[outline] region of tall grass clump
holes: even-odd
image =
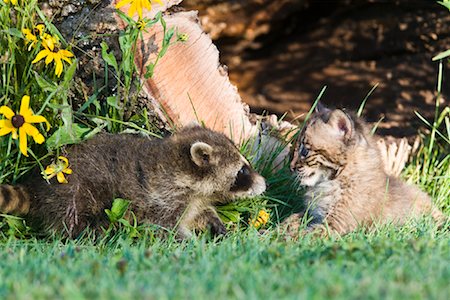
[[[116,11],[126,24],[125,28],[117,33],[120,47],[120,59],[114,56],[106,44],[102,43],[102,57],[105,62],[105,82],[82,104],[72,104],[71,92],[73,79],[77,70],[76,41],[69,44],[58,30],[40,9],[37,0],[18,0],[16,1],[0,1],[0,184],[15,184],[32,170],[38,168],[43,177],[54,184],[63,184],[70,181],[70,162],[62,155],[65,146],[78,143],[102,131],[117,133],[128,131],[156,136],[154,126],[150,124],[146,109],[137,108],[137,98],[143,85],[138,75],[135,59],[139,39],[143,39],[143,32],[158,22],[162,25],[164,34],[162,43],[155,55],[155,60],[149,64],[144,77],[149,79],[153,74],[155,65],[173,43],[186,40],[187,36],[175,32],[174,28],[168,28],[160,12],[152,19],[143,17],[144,7],[136,7],[139,17],[136,21],[132,15]],[[0,217],[0,229],[12,228],[14,233],[21,220],[7,215],[3,223]],[[112,89],[107,89],[110,77],[115,78],[116,86]],[[103,98],[99,98],[101,90]]]
[[[23,175],[57,149],[54,144],[46,143],[57,128],[67,122],[66,115],[70,114],[67,96],[68,87],[76,67],[76,61],[70,47],[52,24],[47,21],[38,7],[36,0],[29,1],[0,2],[0,70],[1,74],[0,85],[0,113],[3,117],[0,121],[0,183],[6,182],[14,183]]]
[[[432,124],[419,114],[421,113],[416,112],[417,116],[428,126],[428,131],[425,135],[422,131],[419,136],[420,141],[418,150],[411,162],[407,167],[405,171],[405,175],[410,181],[418,184],[430,194],[436,204],[446,213],[450,214],[450,107],[446,106],[440,108],[443,77],[443,63],[441,59],[439,64],[436,105],[435,108],[435,116]]]

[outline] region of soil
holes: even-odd
[[[431,120],[435,112],[438,62],[432,62],[432,57],[450,48],[450,12],[433,1],[381,1],[377,3],[355,4],[362,2],[356,1],[351,5],[326,1],[312,1],[311,6],[284,19],[282,28],[260,37],[251,45],[244,48],[236,46],[242,41],[238,38],[219,38],[216,42],[221,52],[221,61],[227,65],[231,80],[237,86],[244,101],[250,105],[252,111],[258,113],[274,113],[280,116],[287,113],[287,120],[300,119],[308,110],[322,88],[328,86],[321,99],[326,105],[357,109],[374,84],[378,86],[368,99],[364,114],[368,121],[375,122],[383,118],[377,133],[396,136],[408,136],[416,134],[418,126],[425,125],[415,114],[415,110]],[[444,73],[443,96],[440,102],[441,107],[449,105],[450,85],[449,63],[444,62]]]

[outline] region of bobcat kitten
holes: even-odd
[[[190,237],[193,230],[202,230],[209,227],[213,234],[223,234],[227,231],[212,206],[217,203],[225,203],[236,197],[258,195],[265,191],[265,180],[254,171],[232,142],[222,134],[196,126],[190,126],[168,138],[151,140],[139,136],[102,134],[83,143],[69,148],[66,153],[74,173],[69,176],[67,184],[59,184],[52,181],[50,185],[37,173],[21,186],[0,185],[0,211],[25,215],[27,222],[37,229],[62,231],[67,230],[69,237],[75,237],[87,227],[96,229],[109,224],[104,210],[111,207],[113,199],[119,197],[130,201],[130,208],[140,222],[145,222],[176,230],[180,238]]]
[[[308,122],[298,138],[290,168],[296,171],[299,184],[306,186],[306,201],[312,221],[309,225],[309,230],[317,229],[324,230],[325,223],[331,232],[343,234],[353,231],[360,225],[369,225],[381,222],[390,222],[401,224],[411,217],[417,217],[421,215],[430,215],[439,222],[444,220],[443,214],[433,206],[430,198],[416,187],[408,185],[396,178],[390,177],[385,173],[378,148],[366,124],[360,119],[340,109],[330,110],[319,103],[315,113]]]

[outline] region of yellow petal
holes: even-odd
[[[51,52],[50,50],[49,53],[46,58],[45,63],[47,65],[52,62],[55,57],[55,53]]]
[[[30,29],[24,28],[22,30],[22,34],[24,35],[26,39],[30,40],[34,40],[36,37],[32,34]]]
[[[60,173],[57,173],[57,179],[59,183],[68,183],[63,173],[62,172],[58,172]]]
[[[119,8],[125,5],[130,3],[132,0],[124,0],[120,1],[120,2],[116,4],[116,8]]]
[[[63,64],[59,56],[55,56],[55,76],[56,74],[59,78],[62,73],[63,69]]]
[[[51,126],[50,125],[46,118],[40,115],[27,115],[25,118],[25,122],[30,123],[40,123],[45,122],[47,126],[47,131],[49,130]]]
[[[21,116],[26,115],[30,114],[29,113],[30,107],[29,109],[30,97],[28,95],[24,95],[22,98],[19,112]]]
[[[62,173],[63,172],[70,175],[71,174],[73,173],[73,170],[69,168],[67,168],[63,169]]]
[[[49,166],[44,170],[44,173],[47,175],[53,174],[55,171],[55,169],[53,167]]]
[[[57,41],[57,39],[51,35],[46,33],[42,34],[42,44],[44,47],[45,48],[51,51],[54,51],[55,44]]]
[[[0,136],[3,136],[8,134],[14,131],[14,128],[7,127],[4,127],[0,128]]]
[[[15,128],[12,124],[11,120],[5,119],[1,120],[0,121],[0,128],[6,127],[11,129],[15,129]]]
[[[59,156],[58,159],[62,161],[64,165],[64,169],[68,167],[69,163],[67,158],[63,156]]]
[[[23,155],[28,156],[27,151],[27,136],[26,132],[24,128],[26,126],[23,126],[19,128],[19,148]]]
[[[49,50],[45,49],[43,50],[42,50],[38,53],[36,57],[32,62],[32,64],[36,63],[43,59],[44,57],[48,56],[51,52]]]
[[[71,64],[72,62],[69,58],[62,56],[61,55],[61,59],[62,59],[68,63]]]
[[[45,28],[45,25],[43,24],[39,24],[34,27],[39,31],[39,35],[42,36],[44,32]]]
[[[151,4],[149,0],[142,0],[142,3],[143,7],[148,8],[146,9],[151,10]]]
[[[67,50],[62,49],[62,50],[57,51],[60,53],[61,57],[73,57],[74,55],[73,53]]]
[[[0,109],[0,114],[3,114],[7,119],[11,119],[15,114],[9,107],[5,106],[1,106]]]
[[[33,137],[34,141],[39,144],[42,144],[45,140],[45,139],[42,134],[41,135],[37,128],[32,125],[31,125],[28,123],[24,123],[20,129],[22,129],[23,128],[26,133],[27,134]]]
[[[14,130],[12,133],[12,137],[13,139],[17,139],[18,137],[17,130],[15,127]]]
[[[137,10],[138,12],[139,13],[139,11],[137,3],[139,1],[135,0],[137,1],[132,2],[127,14],[128,14],[128,16],[132,17],[136,12]],[[141,18],[142,13],[139,14],[139,15],[140,17]]]

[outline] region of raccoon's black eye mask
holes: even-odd
[[[243,191],[247,190],[251,187],[252,183],[251,169],[248,165],[244,165],[238,172],[236,175],[236,177],[235,181],[230,190],[231,192]]]

